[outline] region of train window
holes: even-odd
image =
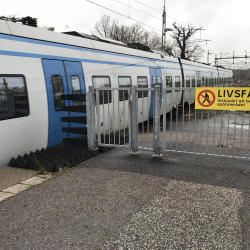
[[[208,86],[211,86],[211,78],[209,76],[208,82]]]
[[[118,77],[119,88],[120,87],[130,87],[132,83],[131,82],[131,77]],[[119,101],[128,100],[129,100],[128,93],[128,91],[126,90],[123,90],[119,91]]]
[[[202,84],[200,85],[204,86],[204,77],[202,77]]]
[[[156,84],[155,80],[155,76],[152,76],[152,80],[153,86]]]
[[[180,88],[181,86],[180,77],[179,76],[175,76],[175,88]],[[176,92],[179,91],[181,90],[176,90]]]
[[[192,76],[192,87],[195,87],[195,78],[196,77]]]
[[[93,78],[93,82],[94,88],[110,88],[111,86],[110,80],[109,76],[94,76]],[[99,91],[99,104],[102,104],[111,103],[112,99],[111,92],[111,90],[103,90]]]
[[[161,85],[161,79],[159,75],[158,78],[158,85]]]
[[[172,88],[172,76],[166,76],[166,87],[168,88]],[[170,93],[173,91],[170,90],[165,93]]]
[[[186,76],[186,87],[189,88],[190,86],[190,77],[188,76]]]
[[[54,106],[56,111],[61,111],[61,108],[65,106],[65,104],[64,100],[61,100],[61,95],[65,94],[64,93],[62,77],[59,75],[52,75],[51,79],[52,79],[53,92],[54,98]]]
[[[74,94],[81,94],[80,81],[80,80],[79,76],[75,75],[73,75],[71,76],[72,92]],[[81,105],[81,101],[75,101],[73,102],[74,106]]]
[[[172,88],[172,76],[166,76],[166,87]]]
[[[2,120],[21,117],[30,115],[29,114],[29,109],[27,91],[24,77],[19,75],[14,76],[6,75],[5,76],[1,75],[0,76],[0,120]]]
[[[137,82],[138,88],[148,88],[148,86],[147,77],[137,77]],[[148,91],[138,91],[138,98],[147,97],[148,95]]]
[[[208,84],[208,78],[206,76],[205,81],[205,85],[207,88]]]

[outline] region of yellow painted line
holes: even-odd
[[[51,173],[47,173],[49,174],[40,175],[30,178],[17,184],[5,189],[1,191],[0,192],[0,202],[1,202],[9,198],[26,190],[32,187],[40,184],[51,179],[57,175],[52,175]]]

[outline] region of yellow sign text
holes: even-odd
[[[223,88],[213,87],[198,87],[197,89],[196,87],[195,100],[195,109],[221,110],[233,110],[250,111],[250,88],[228,87]]]

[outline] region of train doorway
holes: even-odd
[[[162,78],[161,69],[159,68],[149,68],[150,74],[150,78],[151,88],[154,88],[155,85],[160,85],[161,87],[161,91],[162,89]],[[151,93],[151,100],[150,104],[149,117],[152,116],[153,116],[153,90]]]
[[[86,116],[86,109],[84,113],[76,112],[71,112],[71,106],[79,106],[86,105],[86,103],[78,100],[64,100],[60,97],[63,95],[82,94],[86,94],[84,78],[81,62],[65,61],[42,59],[46,84],[48,100],[49,124],[48,147],[55,145],[62,142],[64,138],[76,138],[82,135],[82,133],[70,132],[74,130],[76,131],[87,126],[84,124],[74,123],[70,122],[70,118],[74,118]]]

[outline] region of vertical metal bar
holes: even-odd
[[[242,157],[242,144],[243,130],[244,114],[244,113],[242,110],[242,116],[241,129],[241,135],[240,148],[240,157]]]
[[[208,109],[208,113],[207,117],[208,115],[207,120],[208,118],[207,127],[207,154],[209,154],[208,150],[208,146],[209,132],[209,122],[210,116],[209,115],[209,111]]]
[[[136,93],[136,86],[132,86],[131,89],[132,98],[132,102],[131,107],[132,105],[131,114],[131,135],[131,146],[132,150],[131,154],[135,154],[139,153],[137,151],[137,132],[138,127],[137,124],[137,110]]]
[[[137,121],[136,119],[137,123],[138,126],[137,127],[137,136],[136,134],[137,140],[136,138],[137,148],[138,146],[139,135],[139,131],[138,128],[139,129],[138,114],[138,106],[139,108],[138,103],[138,88],[135,88],[135,95],[136,109],[136,117]]]
[[[227,136],[226,149],[226,156],[228,156],[228,144],[229,130],[229,121],[230,115],[230,111],[228,111],[228,117],[227,130]]]
[[[235,116],[234,129],[234,137],[233,150],[233,158],[235,156],[234,151],[235,153],[235,141],[236,127],[236,122],[237,112],[235,109]]]
[[[109,137],[108,135],[109,139],[109,145],[110,143],[110,114],[109,101],[109,90],[108,93],[108,118],[107,116],[108,121],[108,125]]]
[[[131,86],[128,93],[129,97],[128,110],[128,119],[129,133],[128,131],[129,135],[129,146],[131,149],[131,105],[132,107],[131,102],[132,102],[131,93]]]
[[[86,93],[87,109],[87,125],[88,143],[88,147],[92,149],[94,149],[96,145],[96,141],[95,120],[95,107],[94,92],[94,88],[93,86],[89,86],[89,92]]]
[[[147,146],[149,149],[149,115],[147,115]],[[151,110],[150,109],[149,102],[149,93],[151,93],[148,89],[147,98],[147,109]]]
[[[214,151],[215,147],[215,136],[216,122],[216,111],[215,109],[214,123],[214,127],[213,140],[213,156],[215,153]]]
[[[182,108],[183,106],[182,111],[182,152],[183,150],[183,140],[184,126],[184,107],[185,103],[183,99]],[[184,97],[184,92],[183,94]],[[185,92],[187,91],[183,91]]]
[[[195,108],[195,118],[194,131],[194,153],[195,153],[196,139],[196,120],[197,112]]]
[[[155,98],[154,100],[155,92],[155,88],[153,91],[153,143],[151,148],[153,148],[154,150],[155,138],[154,139],[155,128],[154,124],[155,122],[155,113],[154,115],[155,107]]]
[[[103,101],[102,106],[103,104],[103,128],[104,140],[104,144],[106,144],[105,135],[105,119],[104,106],[104,97],[105,93],[103,89],[102,91],[103,95]]]
[[[203,129],[203,114],[204,116],[203,111],[202,109],[201,114],[201,144],[200,149],[201,147],[201,153],[202,151],[202,143]]]
[[[165,152],[166,148],[166,91],[167,90],[163,89],[163,94],[162,92],[163,98],[163,149]]]
[[[116,144],[115,141],[115,109],[114,106],[115,108],[114,103],[115,98],[113,97],[115,97],[114,92],[114,90],[112,90],[113,102],[113,140],[114,146]]]
[[[160,150],[160,98],[161,100],[160,91],[160,87],[159,85],[155,85],[154,88],[154,153],[153,157],[157,157],[157,158],[161,157]]]
[[[171,107],[170,116],[170,150],[172,150],[172,121],[173,119],[172,114],[173,116],[172,111],[172,98],[173,88],[171,91],[171,102],[170,109]]]
[[[144,145],[144,91],[142,91],[142,148]]]
[[[99,94],[99,89],[96,89],[96,96],[97,112],[97,124],[98,140],[98,145],[100,145],[101,141],[100,128],[100,124],[101,126],[100,121],[100,105],[99,101],[100,103]]]
[[[249,139],[250,133],[250,129],[248,126],[248,137],[247,150],[248,154],[247,152],[247,158],[249,158]],[[250,124],[250,115],[249,117],[249,126]]]
[[[176,151],[177,149],[177,135],[178,121],[178,95],[179,91],[177,91],[177,100],[176,113]]]
[[[222,132],[222,117],[224,113],[224,111],[222,115],[221,113],[221,121],[220,134],[220,156],[221,154],[221,146]]]
[[[118,100],[117,98],[118,102],[118,129],[119,137],[118,139],[119,143],[119,147],[120,145],[120,125],[121,127],[120,118],[120,102],[119,98],[120,100],[119,95],[119,91],[121,90],[118,90]]]
[[[190,117],[191,113],[190,109],[191,95],[191,89],[189,92],[189,122],[188,137],[188,153],[190,150],[190,146],[189,148],[190,144]]]
[[[126,114],[124,99],[125,94],[124,93],[126,91],[123,90],[123,145],[125,145],[125,122]]]

